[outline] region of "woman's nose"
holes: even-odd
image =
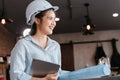
[[[56,26],[56,21],[54,19],[52,22],[52,25]]]

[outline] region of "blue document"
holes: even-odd
[[[94,66],[93,66],[81,69],[73,71],[61,71],[61,75],[60,75],[58,80],[83,80],[93,78],[97,78],[110,75],[111,72],[109,66],[102,64]]]

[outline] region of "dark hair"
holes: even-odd
[[[42,22],[42,18],[48,10],[54,10],[51,8],[43,11],[42,11],[35,16],[35,17],[40,19]],[[30,34],[30,35],[34,35],[36,32],[36,28],[37,30],[36,26],[35,22],[34,22],[31,29]]]

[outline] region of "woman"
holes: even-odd
[[[11,53],[11,61],[10,74],[11,80],[57,80],[59,74],[58,73],[58,72],[53,74],[49,74],[45,77],[41,78],[32,77],[30,71],[31,64],[33,59],[38,59],[42,60],[47,61],[61,65],[61,59],[60,61],[61,56],[60,52],[60,48],[59,44],[55,41],[51,39],[46,35],[48,35],[52,34],[54,27],[55,29],[56,24],[55,17],[56,19],[55,11],[59,8],[54,6],[53,6],[46,1],[44,0],[36,0],[32,2],[29,4],[26,11],[27,23],[32,26],[30,35],[18,41],[13,49]],[[37,9],[34,8],[39,8],[39,12]]]
[[[56,25],[56,21],[55,20],[56,16],[54,10],[55,12],[58,8],[57,6],[53,6],[48,2],[45,0],[33,0],[28,6],[26,10],[26,14],[27,22],[28,25],[31,25],[31,30],[30,35],[25,37],[25,38],[19,40],[16,44],[11,53],[11,57],[10,72],[10,79],[13,80],[58,80],[56,79],[63,80],[75,80],[88,78],[95,77],[99,75],[101,76],[110,74],[109,73],[108,71],[107,74],[104,74],[102,70],[103,68],[103,66],[97,66],[81,70],[73,71],[74,72],[65,71],[61,70],[61,67],[60,68],[58,72],[52,74],[48,74],[44,77],[40,78],[36,77],[33,77],[31,72],[30,72],[32,61],[33,59],[37,59],[50,62],[53,63],[58,64],[61,66],[61,58],[60,45],[55,41],[48,37],[48,35],[52,34],[54,29]],[[96,73],[94,73],[94,71],[99,71]],[[105,69],[106,71],[106,68]],[[90,75],[87,75],[88,74]]]

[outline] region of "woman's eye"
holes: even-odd
[[[53,20],[51,19],[55,19],[52,17],[48,17],[48,19]]]
[[[55,18],[53,17],[48,17],[49,21],[50,20],[60,21],[60,18],[56,17]]]

